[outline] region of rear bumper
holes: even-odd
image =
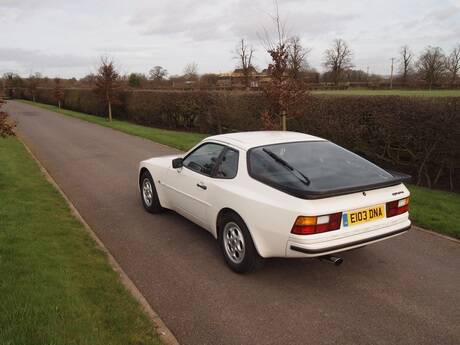
[[[340,239],[332,241],[328,241],[312,244],[300,243],[289,241],[286,250],[286,257],[316,257],[353,249],[377,242],[400,235],[406,232],[410,229],[411,225],[410,221],[408,220],[402,223],[367,233],[361,234],[358,236],[351,236],[345,239]]]

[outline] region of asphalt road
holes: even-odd
[[[342,255],[345,263],[337,267],[315,260],[270,259],[263,269],[251,275],[238,275],[230,271],[224,263],[217,244],[211,235],[175,213],[152,215],[143,210],[137,189],[137,166],[140,159],[174,153],[174,149],[106,128],[16,102],[8,102],[6,109],[17,122],[20,135],[61,187],[132,280],[182,344],[379,344],[460,345],[460,244],[417,230],[412,230],[404,235]]]

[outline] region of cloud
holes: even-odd
[[[0,48],[0,63],[15,63],[18,67],[29,68],[33,66],[45,66],[48,68],[75,68],[88,66],[92,61],[86,57],[69,54],[50,54],[44,53],[38,50],[31,50],[19,48]]]
[[[245,1],[233,1],[223,4],[219,2],[203,1],[199,2],[181,1],[176,1],[166,6],[155,6],[138,12],[127,20],[127,24],[134,26],[144,35],[165,36],[174,36],[199,41],[226,39],[235,39],[235,37],[246,37],[253,40],[258,40],[258,33],[262,32],[264,28],[271,28],[273,24],[272,15],[274,9],[270,1],[268,7],[266,1],[256,0],[249,3]],[[331,13],[323,11],[318,11],[299,6],[303,2],[292,0],[283,4],[290,5],[280,15],[285,22],[289,32],[294,32],[298,35],[306,34],[311,35],[323,35],[328,32],[342,30],[345,23],[356,17],[350,13]]]
[[[239,39],[244,38],[256,48],[255,61],[262,69],[268,61],[259,36],[266,29],[271,33],[274,26],[269,14],[274,12],[273,0],[181,0],[167,1],[137,0],[128,1],[114,0],[97,1],[91,0],[68,1],[50,0],[0,0],[0,26],[7,29],[0,31],[0,69],[14,69],[24,74],[37,69],[44,73],[58,73],[81,76],[94,69],[101,54],[110,55],[124,67],[123,72],[145,72],[155,65],[161,65],[173,73],[180,73],[187,62],[196,61],[202,73],[228,71],[234,67],[233,50]],[[323,53],[334,38],[344,38],[354,52],[355,64],[360,68],[370,67],[373,72],[388,73],[388,60],[397,55],[401,46],[407,43],[416,54],[428,45],[439,45],[447,52],[460,41],[460,7],[457,0],[327,0],[278,0],[281,18],[285,20],[288,35],[298,35],[305,46],[313,49],[310,55],[311,66],[321,68]]]

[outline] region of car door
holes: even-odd
[[[166,183],[169,190],[169,197],[175,209],[184,216],[208,229],[207,214],[210,206],[209,197],[209,190],[212,186],[212,175],[223,151],[225,147],[222,145],[214,143],[205,143],[197,148],[185,157],[183,161],[183,167],[178,169],[171,169],[168,177]]]

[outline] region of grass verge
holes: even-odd
[[[460,238],[460,194],[439,191],[421,187],[409,186],[412,194],[411,205],[411,217],[414,223],[418,226],[458,238]],[[24,100],[20,100],[21,102],[85,120],[145,138],[184,150],[190,148],[206,136],[204,134],[157,129],[133,124],[127,122],[115,120],[112,125],[103,118],[97,116],[85,114],[67,110],[61,110],[60,112],[56,106],[48,105]],[[414,91],[386,90],[392,92],[400,92],[413,93],[420,92],[440,93],[445,91]],[[358,90],[351,90],[353,91],[386,92],[384,91]],[[456,92],[460,95],[460,91],[453,90]]]
[[[114,119],[111,124],[106,118],[101,117],[64,109],[59,110],[57,106],[39,103],[35,103],[27,100],[19,100],[20,102],[63,114],[69,116],[77,118],[121,131],[126,133],[144,138],[181,150],[188,150],[208,135],[199,133],[168,130],[148,127],[135,124],[126,121],[122,121]]]
[[[335,90],[313,91],[312,94],[325,95],[362,96],[396,96],[429,97],[460,97],[460,90],[399,90],[395,89],[391,90],[380,90],[358,89],[350,89],[348,90]]]
[[[428,229],[447,235],[460,239],[460,195],[456,193],[452,193],[414,186],[410,185],[409,188],[411,192],[411,198],[410,215],[413,222],[423,228]]]
[[[0,333],[0,344],[90,344],[94,345],[161,344],[149,320],[132,296],[124,287],[108,263],[106,255],[97,246],[83,226],[71,213],[65,201],[56,189],[46,181],[41,172],[20,141],[14,138],[0,139]]]

